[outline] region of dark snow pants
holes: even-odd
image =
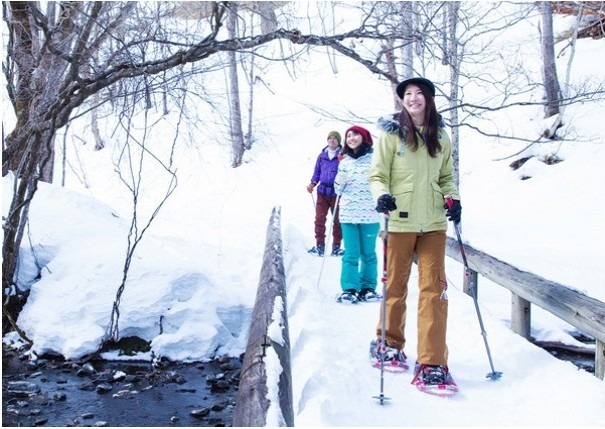
[[[315,232],[316,244],[325,246],[326,230],[326,221],[328,212],[330,209],[334,217],[332,225],[332,235],[333,237],[332,246],[341,245],[342,237],[341,225],[338,217],[338,213],[337,209],[334,216],[337,200],[337,196],[329,197],[318,193],[317,196],[315,222]]]

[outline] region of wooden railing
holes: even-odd
[[[285,272],[283,260],[280,214],[280,207],[274,207],[267,230],[265,249],[258,288],[250,326],[248,341],[242,366],[233,422],[234,427],[294,426],[294,418],[292,396],[289,331],[288,327]],[[269,398],[279,403],[271,404]],[[274,379],[278,373],[278,380]]]
[[[276,206],[273,210],[268,226],[264,257],[244,361],[242,367],[233,423],[233,427],[294,426],[294,417],[292,401],[290,350],[287,317],[285,270],[283,260],[280,219],[280,208]],[[510,290],[512,295],[512,329],[525,338],[530,338],[531,302],[564,320],[582,332],[595,338],[596,345],[595,360],[595,375],[603,380],[605,373],[605,304],[570,288],[521,270],[482,252],[465,243],[464,247],[472,281],[478,286],[478,274]],[[269,388],[267,383],[277,384],[279,404],[274,404],[280,411],[281,415],[267,422],[270,405],[267,395]],[[267,379],[267,356],[269,352],[276,355],[282,370],[277,381]],[[458,242],[448,236],[446,250],[448,256],[460,262],[462,258]],[[277,322],[282,333],[276,337],[274,328]],[[464,291],[468,293],[468,279],[465,275]]]
[[[585,295],[578,291],[566,286],[545,279],[531,273],[522,271],[504,262],[473,248],[464,242],[464,247],[471,278],[465,277],[464,291],[469,294],[468,281],[478,286],[478,274],[511,291],[511,323],[513,331],[526,338],[530,339],[531,319],[531,303],[535,304],[575,327],[581,332],[595,338],[595,376],[604,380],[605,372],[605,303]],[[446,255],[460,262],[463,262],[459,244],[455,239],[447,237]]]

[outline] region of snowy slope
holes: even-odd
[[[450,311],[448,337],[451,370],[461,389],[460,396],[445,400],[420,394],[410,384],[411,374],[386,375],[384,393],[391,398],[387,405],[378,405],[379,371],[368,365],[368,345],[374,334],[380,304],[337,305],[332,298],[339,292],[339,258],[315,258],[306,253],[313,244],[313,200],[306,190],[315,160],[329,130],[343,131],[355,120],[376,134],[375,119],[393,109],[388,86],[357,65],[338,57],[340,73],[334,76],[324,57],[318,57],[298,70],[299,80],[293,80],[281,70],[266,80],[272,91],[259,91],[257,140],[240,169],[230,169],[221,130],[207,126],[204,135],[194,134],[191,145],[178,147],[174,157],[179,169],[179,184],[137,249],[121,305],[120,334],[137,335],[151,341],[154,355],[184,361],[205,360],[223,352],[235,356],[243,353],[261,265],[266,228],[273,206],[281,207],[288,296],[295,418],[297,426],[602,426],[605,421],[605,383],[555,358],[510,331],[510,293],[482,278],[479,282],[481,309],[496,369],[504,374],[498,382],[484,379],[490,369],[472,300],[461,292],[462,268],[457,262],[448,261]],[[603,103],[591,102],[569,108],[565,130],[578,138],[530,149],[536,155],[556,149],[564,161],[551,167],[532,159],[521,171],[511,171],[505,157],[521,149],[520,144],[493,141],[462,130],[460,153],[463,236],[470,244],[502,260],[605,301],[603,255],[605,202],[598,190],[605,181],[605,135],[598,125],[605,114]],[[67,189],[41,184],[30,214],[30,228],[22,253],[21,280],[31,284],[37,275],[36,264],[44,267],[18,323],[34,342],[34,353],[54,352],[74,359],[95,351],[104,335],[121,277],[131,212],[129,195],[113,174],[112,147],[93,153],[89,146],[81,147],[78,156],[87,173],[86,187],[69,175]],[[531,335],[539,339],[575,342],[569,335],[571,326],[533,306]],[[579,42],[574,63],[574,76],[583,77],[588,70],[605,69],[602,40]],[[141,214],[149,215],[164,187],[160,177],[152,172],[144,177],[145,191],[139,199]],[[406,352],[411,362],[415,360],[415,280],[411,277]],[[159,119],[154,136],[169,142],[174,115]],[[536,121],[511,121],[521,135],[535,133]],[[11,181],[3,178],[3,215],[10,200]],[[533,176],[521,182],[520,174]],[[15,334],[4,339],[15,342]]]

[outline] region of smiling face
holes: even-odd
[[[346,135],[346,143],[354,152],[358,150],[361,146],[363,141],[363,138],[361,134],[356,131],[352,130],[349,130]]]
[[[335,150],[339,145],[338,139],[334,136],[331,136],[327,138],[327,143],[330,150]]]
[[[426,100],[424,95],[419,86],[412,84],[406,86],[403,96],[403,106],[411,116],[415,125],[419,126],[423,125],[426,107]]]

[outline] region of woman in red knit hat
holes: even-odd
[[[370,132],[361,126],[355,125],[346,130],[345,137],[345,143],[334,184],[336,193],[340,195],[339,212],[344,244],[346,249],[342,258],[342,265],[340,282],[342,291],[341,295],[336,299],[340,302],[351,302],[374,300],[380,298],[375,291],[377,283],[377,269],[376,238],[380,227],[378,214],[375,210],[375,205],[370,188],[369,175],[373,151],[372,147],[373,141]]]

